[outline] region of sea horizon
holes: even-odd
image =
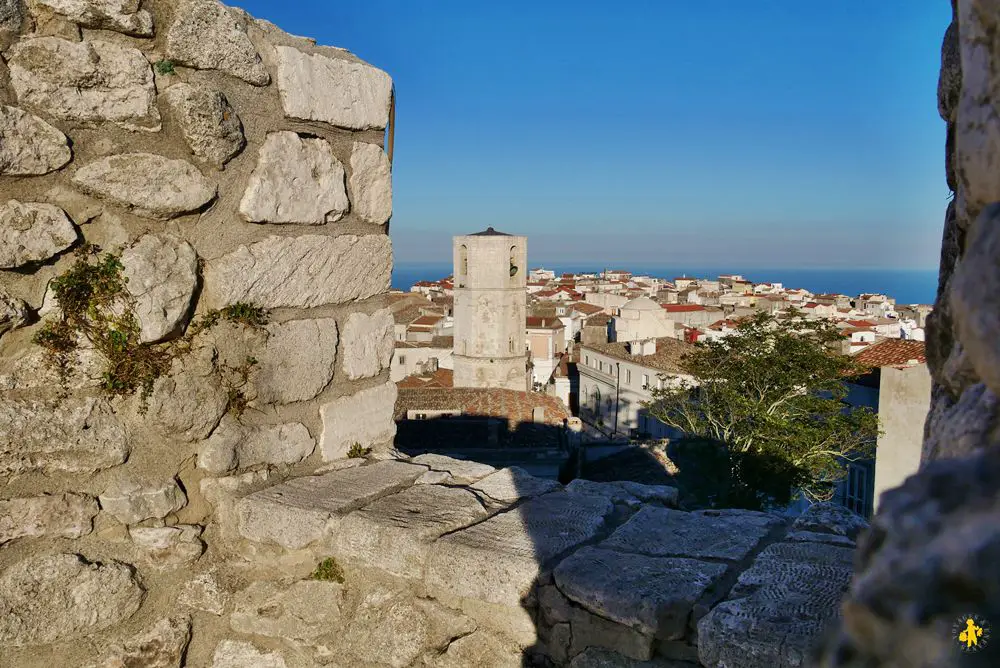
[[[613,263],[603,267],[595,263],[530,263],[530,269],[542,268],[549,269],[557,273],[598,273],[606,268],[630,271],[637,275],[647,275],[671,280],[683,276],[713,280],[722,274],[739,274],[756,283],[765,282],[781,283],[785,289],[800,288],[815,293],[836,293],[854,296],[864,293],[881,293],[895,299],[898,304],[933,304],[936,295],[938,276],[938,269],[860,268],[796,268],[684,267],[664,265]],[[392,288],[406,290],[419,281],[435,281],[450,275],[454,269],[450,263],[432,262],[400,262],[393,267]]]

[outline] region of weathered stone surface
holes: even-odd
[[[931,394],[935,400],[928,415],[927,434],[922,451],[923,460],[945,457],[965,456],[983,447],[996,442],[995,430],[1000,412],[1000,402],[995,394],[983,383],[978,383],[966,389],[956,402],[941,396],[944,392]]]
[[[240,205],[240,212],[249,222],[319,225],[340,220],[350,207],[345,187],[345,172],[342,164],[337,160],[329,143],[324,139],[299,137],[296,133],[283,131],[268,134],[260,150],[256,167],[251,175]]]
[[[160,116],[155,103],[156,96],[153,73],[149,63],[139,50],[99,40],[75,42],[55,37],[38,37],[15,44],[6,54],[10,71],[11,84],[21,104],[31,110],[57,119],[87,123],[110,122],[129,128],[158,131],[160,127]]]
[[[153,35],[154,30],[152,17],[148,11],[137,9],[139,4],[138,0],[31,0],[35,6],[48,9],[78,24],[86,27],[116,31],[135,36],[149,37]]]
[[[185,584],[178,597],[177,604],[183,607],[216,615],[220,615],[224,613],[230,599],[229,595],[220,584],[214,572],[200,574]]]
[[[59,401],[0,398],[0,475],[13,475],[30,472],[54,473],[59,472],[88,473],[118,465],[125,461],[131,450],[131,436],[106,402],[95,397],[72,397]]]
[[[957,111],[956,138],[957,169],[960,185],[956,200],[959,211],[959,220],[970,224],[988,204],[1000,201],[1000,176],[997,172],[995,161],[1000,152],[1000,116],[995,105],[1000,96],[1000,50],[996,49],[993,41],[1000,26],[995,0],[969,0],[958,5],[958,26],[963,76]],[[971,239],[968,250],[978,251]],[[995,211],[990,217],[995,219],[997,215]]]
[[[493,668],[521,668],[523,664],[523,653],[521,649],[494,633],[484,630],[478,630],[473,633],[460,638],[449,644],[447,650],[429,664],[435,668],[467,668],[471,666],[489,666]]]
[[[199,69],[215,69],[225,72],[257,86],[268,85],[270,77],[248,35],[245,18],[239,13],[231,10],[215,0],[183,0],[175,10],[175,20],[166,32],[166,57],[180,64]]]
[[[129,568],[117,563],[87,563],[75,554],[49,554],[25,559],[14,564],[0,575],[0,643],[15,647],[66,641],[102,631],[131,617],[138,609],[145,595]]]
[[[660,503],[668,506],[675,507],[679,499],[679,492],[677,488],[664,485],[649,485],[628,481],[620,481],[616,483],[620,486],[627,492],[643,502],[650,503]]]
[[[135,300],[135,313],[141,325],[141,341],[146,343],[158,341],[167,337],[181,329],[189,314],[192,298],[197,286],[197,255],[193,247],[187,242],[170,235],[146,234],[135,244],[122,253],[123,274],[128,279],[127,288]]]
[[[6,355],[0,357],[0,391],[21,390],[35,390],[50,391],[54,388],[63,388],[70,390],[98,387],[101,383],[106,361],[82,335],[77,337],[77,349],[67,354],[70,368],[62,370],[52,363],[47,351],[39,346],[20,347]]]
[[[356,443],[365,448],[391,442],[395,436],[396,430],[393,414],[397,393],[396,383],[389,382],[378,386],[361,391],[353,395],[339,398],[321,406],[320,412],[323,423],[323,430],[320,440],[320,448],[324,461],[328,461],[347,457],[350,448]]]
[[[428,466],[432,472],[445,472],[450,474],[451,480],[458,484],[471,484],[495,472],[495,468],[489,465],[472,461],[462,460],[431,453],[415,456],[411,461],[417,464]]]
[[[22,300],[14,297],[2,289],[0,289],[0,336],[9,331],[18,328],[24,324],[29,315],[27,304]]]
[[[586,546],[559,564],[554,571],[555,581],[560,590],[569,598],[593,613],[649,635],[664,639],[679,639],[684,637],[689,616],[695,604],[714,585],[719,582],[726,569],[726,565],[689,559],[654,557],[617,552]]]
[[[612,504],[605,499],[558,493],[553,493],[531,501],[511,511],[497,515],[472,527],[445,536],[434,543],[428,563],[425,580],[431,592],[511,606],[520,606],[522,599],[530,594],[539,575],[550,572],[552,559],[573,547],[594,537],[603,525],[605,518],[612,510]]]
[[[558,489],[561,485],[556,481],[534,477],[520,467],[509,467],[498,471],[483,478],[471,485],[470,488],[485,495],[494,500],[500,502],[512,503],[520,499],[535,497]]]
[[[654,637],[634,629],[611,621],[580,608],[573,608],[571,612],[569,656],[574,656],[591,647],[602,647],[634,660],[644,661],[652,658],[654,650]]]
[[[129,530],[130,537],[142,553],[141,561],[143,565],[157,569],[170,569],[188,565],[197,560],[204,551],[205,545],[200,539],[201,527],[196,525],[177,525],[165,527],[134,527]]]
[[[486,511],[474,495],[465,490],[434,485],[418,485],[402,492],[381,499],[349,515],[340,523],[336,543],[338,556],[355,559],[369,567],[378,568],[402,577],[421,578],[431,542],[443,534],[469,525],[486,516]]]
[[[287,668],[287,664],[281,654],[277,652],[266,652],[259,650],[249,643],[241,641],[223,640],[217,647],[213,656],[213,662],[211,668]]]
[[[222,92],[195,87],[185,83],[170,86],[164,96],[180,126],[186,143],[193,154],[221,167],[240,152],[246,143],[241,120]]]
[[[205,439],[219,423],[228,406],[228,394],[215,371],[213,349],[204,346],[174,360],[169,375],[156,380],[149,404],[147,417],[152,425],[169,435],[188,442]]]
[[[66,136],[60,131],[40,118],[15,107],[0,106],[0,175],[22,176],[27,175],[42,175],[61,168],[71,160],[72,156]]]
[[[186,649],[191,638],[190,620],[179,617],[162,619],[150,628],[113,650],[105,660],[90,668],[177,668],[181,668]]]
[[[338,127],[355,130],[384,129],[388,123],[392,83],[391,79],[385,72],[350,57],[336,58],[319,54],[307,54],[293,47],[277,46],[275,52],[277,63],[277,82],[286,115],[296,119],[325,122]]]
[[[352,380],[376,376],[389,367],[394,351],[394,320],[391,312],[387,309],[382,309],[370,315],[359,313],[352,313],[345,323],[343,333],[343,369],[348,378]]]
[[[299,549],[336,532],[337,527],[344,515],[382,497],[399,491],[411,485],[426,469],[421,466],[400,462],[380,462],[372,465],[332,472],[323,475],[298,478],[244,497],[238,504],[239,530],[244,537],[259,542],[272,541],[289,549]]]
[[[211,306],[218,307],[242,301],[270,308],[294,307],[306,308],[366,299],[388,290],[392,263],[392,251],[389,239],[384,235],[371,235],[360,237],[345,235],[334,237],[314,235],[304,235],[296,237],[271,237],[208,262],[205,273],[206,293]]]
[[[700,661],[704,666],[719,667],[737,665],[749,668],[790,668],[804,665],[828,625],[836,619],[839,601],[846,591],[851,577],[853,549],[813,543],[778,543],[764,549],[750,568],[742,573],[726,600],[715,607],[698,622],[698,644]]]
[[[312,399],[325,389],[334,377],[338,340],[338,329],[335,319],[330,318],[288,321],[284,323],[267,325],[266,330],[268,337],[265,349],[258,357],[257,374],[257,400],[263,403],[290,403]]]
[[[754,524],[739,515],[729,516],[703,515],[647,505],[602,543],[600,547],[655,556],[667,556],[740,560],[748,555],[780,520],[767,523]]]
[[[1000,394],[1000,348],[996,345],[1000,337],[1000,301],[998,297],[1000,291],[1000,238],[1000,202],[987,206],[968,232],[965,252],[951,279],[951,309],[956,330],[971,364],[980,378],[995,395]],[[996,122],[996,132],[1000,135],[1000,120]],[[1000,152],[1000,137],[997,136],[998,145],[994,150]]]
[[[678,490],[674,487],[655,485],[647,485],[626,481],[604,482],[595,482],[578,478],[570,482],[566,488],[568,492],[576,494],[585,494],[601,496],[608,498],[614,503],[621,503],[633,508],[640,506],[644,503],[656,503],[675,508],[679,497]]]
[[[429,470],[418,478],[415,484],[422,485],[438,485],[448,483],[452,481],[451,475],[446,472]]]
[[[375,587],[366,592],[359,604],[352,612],[342,638],[342,647],[362,661],[377,657],[380,664],[398,668],[414,665],[415,660],[427,649],[433,654],[446,647],[452,639],[469,634],[475,630],[475,624],[469,619],[430,600],[416,599],[404,592],[394,591],[381,587]],[[482,665],[497,665],[491,662]]]
[[[391,165],[385,152],[378,145],[356,142],[353,146],[351,158],[351,167],[352,171],[349,184],[353,209],[363,221],[375,224],[382,224],[388,221],[392,213],[392,194]]]
[[[949,456],[924,463],[920,472],[882,495],[878,514],[872,519],[872,527],[859,541],[855,574],[843,604],[843,621],[839,639],[828,651],[828,662],[822,666],[847,666],[837,659],[842,656],[857,657],[871,665],[897,665],[924,668],[956,664],[954,623],[972,613],[990,620],[1000,617],[1000,576],[994,556],[1000,549],[1000,500],[996,481],[1000,479],[1000,449],[986,448],[957,457]],[[992,665],[996,656],[990,650],[965,657],[982,656],[983,664],[970,660],[969,665]]]
[[[856,542],[848,537],[831,533],[808,531],[792,530],[784,537],[784,541],[789,542],[812,542],[852,548],[856,547]]]
[[[98,513],[98,505],[92,497],[79,494],[67,493],[59,495],[48,495],[0,500],[0,544],[19,538],[28,538],[44,536],[57,536],[65,538],[77,538],[91,533],[93,526],[93,519]]]
[[[962,73],[958,26],[954,22],[948,26],[943,39],[941,49],[941,65],[938,83],[938,108],[941,118],[946,121],[953,121],[961,93]]]
[[[146,485],[128,478],[118,478],[99,497],[102,509],[123,523],[134,524],[147,519],[160,519],[182,508],[187,502],[186,496],[173,479],[160,484]]]
[[[77,239],[77,231],[63,210],[53,205],[40,203],[23,203],[13,199],[0,206],[0,269],[9,269],[48,259],[71,246]]]
[[[216,187],[193,165],[183,160],[175,160],[148,153],[129,153],[102,158],[78,169],[73,178],[73,183],[83,191],[130,209],[139,215],[165,220],[196,211],[213,200],[216,194]]]
[[[212,435],[199,449],[198,467],[215,474],[266,464],[273,465],[294,464],[308,457],[315,449],[315,441],[302,423],[289,423],[278,425],[253,427],[240,424],[237,420],[224,418]]]
[[[343,624],[341,610],[344,594],[343,585],[334,582],[314,580],[302,580],[291,583],[266,581],[255,583],[235,597],[235,609],[230,618],[231,628],[242,633],[307,641],[335,632]]]
[[[856,540],[859,534],[870,526],[868,522],[861,516],[841,505],[832,502],[812,503],[795,521],[792,526],[792,530],[831,534],[839,536],[844,536],[852,540]]]
[[[688,662],[657,658],[647,661],[640,661],[628,658],[609,650],[601,648],[590,648],[573,658],[568,668],[699,668],[698,664]]]

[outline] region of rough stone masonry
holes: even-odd
[[[759,512],[678,512],[675,489],[576,481],[565,487],[528,474],[430,455],[409,459],[393,451],[395,386],[389,381],[392,329],[384,301],[391,270],[391,168],[382,146],[393,92],[389,76],[341,49],[317,45],[213,0],[0,0],[0,521],[0,667],[128,666],[240,668],[517,666],[528,660],[583,667],[800,666],[825,626],[839,615],[836,603],[848,584],[853,543],[865,524],[838,509],[820,505],[795,522]],[[145,344],[191,339],[190,349],[156,380],[145,412],[137,396],[111,398],[101,390],[101,355],[83,345],[64,375],[49,366],[32,337],[60,313],[49,282],[69,269],[84,242],[119,252]],[[270,323],[258,329],[227,321],[194,335],[194,319],[239,301],[270,309]],[[952,363],[952,384],[979,377],[961,403],[987,402],[989,349],[968,345],[964,364]],[[257,361],[245,379],[246,410],[238,413],[221,371],[251,357]],[[992,198],[969,189],[961,215]],[[990,323],[966,319],[968,332]]]

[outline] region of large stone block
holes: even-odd
[[[215,474],[221,474],[236,469],[243,469],[261,465],[285,465],[297,463],[312,454],[316,444],[305,425],[298,422],[267,426],[249,426],[240,424],[237,420],[224,418],[220,425],[199,450],[198,467]]]
[[[781,520],[737,514],[716,516],[685,512],[656,506],[645,506],[599,546],[603,548],[653,556],[725,559],[737,561],[749,555]]]
[[[345,235],[334,237],[314,235],[304,235],[296,237],[271,237],[208,262],[205,273],[206,297],[214,308],[238,302],[249,302],[268,308],[307,308],[366,299],[388,290],[392,264],[392,251],[389,239],[386,235],[355,236]]]
[[[187,502],[186,496],[177,483],[171,479],[160,484],[146,485],[129,478],[118,478],[98,497],[103,510],[125,524],[135,524],[148,519],[161,519],[181,509]]]
[[[164,96],[180,126],[186,143],[193,154],[221,167],[240,152],[246,143],[241,120],[222,92],[195,87],[184,82],[170,87]]]
[[[299,549],[324,538],[335,535],[343,516],[371,502],[409,487],[427,468],[397,461],[385,461],[366,466],[295,479],[246,496],[238,502],[239,531],[245,538],[259,542],[273,542],[289,549]]]
[[[863,517],[841,505],[831,502],[813,504],[800,515],[796,519],[792,526],[792,530],[831,534],[838,536],[842,536],[854,541],[861,532],[869,528],[869,524]]]
[[[382,309],[370,315],[359,313],[352,313],[345,323],[342,336],[343,342],[343,369],[348,378],[352,380],[376,376],[389,367],[394,351],[394,320],[391,312],[387,309]]]
[[[166,668],[180,668],[184,659],[186,650],[191,638],[191,629],[190,620],[182,617],[163,618],[151,627],[113,649],[103,661],[88,668]]]
[[[557,481],[535,477],[520,467],[508,467],[484,477],[470,486],[472,490],[483,494],[495,501],[503,503],[512,503],[524,498],[536,497],[557,489],[561,486]]]
[[[149,12],[138,8],[139,4],[138,0],[32,0],[32,4],[37,8],[45,8],[84,27],[116,31],[139,37],[151,37],[154,32],[153,19]]]
[[[27,558],[14,564],[0,575],[0,643],[14,647],[67,641],[101,632],[129,618],[138,610],[145,594],[128,567],[114,562],[104,564],[87,562],[73,554],[50,554]]]
[[[73,177],[73,183],[87,193],[133,210],[136,214],[162,220],[166,220],[197,211],[216,197],[216,187],[195,166],[183,160],[175,160],[148,153],[131,153],[112,156],[97,160],[77,170]]]
[[[334,154],[331,145],[325,140],[317,138],[303,138],[293,132],[284,131],[269,133],[259,153],[257,165],[251,175],[240,205],[240,211],[246,220],[259,223],[319,225],[340,220],[350,207],[345,184],[345,170]]]
[[[343,623],[341,609],[344,597],[343,585],[334,582],[314,580],[301,580],[294,582],[256,582],[235,597],[234,604],[235,608],[230,618],[230,623],[235,632],[302,641],[310,641],[327,634],[336,633]]]
[[[304,120],[325,122],[338,127],[354,130],[380,130],[387,127],[392,87],[391,78],[384,72],[345,54],[341,57],[305,53],[293,47],[277,46],[275,52],[277,63],[277,82],[285,112],[288,117]]]
[[[450,481],[459,484],[471,484],[495,472],[495,468],[489,465],[471,461],[463,460],[432,453],[426,453],[414,457],[411,462],[427,466],[434,472],[444,472],[450,475]]]
[[[219,423],[227,409],[229,401],[228,392],[221,382],[214,363],[214,350],[209,347],[201,347],[174,360],[169,375],[156,380],[149,404],[147,419],[152,425],[166,434],[184,441],[191,442],[206,438]]]
[[[595,614],[650,636],[668,640],[684,638],[689,617],[695,605],[726,573],[726,565],[684,558],[652,557],[585,547],[557,565],[554,574],[556,585],[568,598]]]
[[[334,377],[338,340],[338,328],[334,318],[323,318],[291,321],[267,325],[266,330],[268,336],[265,348],[258,357],[256,384],[258,401],[264,403],[290,403],[312,399],[325,389]]]
[[[447,646],[452,639],[468,635],[476,630],[476,625],[469,619],[430,600],[414,598],[405,591],[395,591],[377,586],[367,590],[350,616],[342,637],[341,648],[356,657],[356,664],[377,657],[379,664],[399,668],[422,664],[416,661],[423,654],[434,656]],[[495,662],[489,661],[483,665],[496,666]]]
[[[749,668],[796,668],[806,665],[815,644],[819,641],[828,625],[837,618],[840,600],[846,592],[851,577],[853,549],[815,543],[779,543],[767,547],[757,558],[749,569],[743,572],[727,598],[698,622],[698,648],[701,665],[716,668],[737,665]]]
[[[569,664],[569,668],[700,668],[699,664],[685,661],[657,658],[647,661],[641,661],[629,658],[610,650],[599,648],[590,648],[575,657]]]
[[[267,652],[259,650],[251,644],[243,641],[224,640],[217,646],[213,656],[213,662],[210,668],[287,668],[287,664],[281,654],[277,652]]]
[[[961,58],[958,25],[954,22],[948,26],[942,41],[941,52],[941,64],[938,82],[938,108],[941,118],[947,122],[953,121],[961,92],[962,77]]]
[[[70,162],[72,155],[66,136],[56,128],[43,120],[16,107],[0,106],[0,175],[24,176],[29,175],[42,175],[58,169]]]
[[[129,536],[141,553],[141,562],[144,566],[159,570],[172,569],[190,565],[200,557],[206,548],[200,537],[202,528],[197,525],[176,525],[161,527],[134,527],[129,530]]]
[[[396,433],[396,426],[393,418],[397,389],[395,383],[389,382],[384,384],[358,392],[353,395],[339,398],[321,406],[320,412],[323,423],[323,430],[320,440],[320,448],[324,461],[346,458],[353,444],[366,448],[391,443]]]
[[[542,574],[551,572],[554,559],[576,546],[595,537],[614,507],[608,500],[595,497],[585,497],[553,492],[466,529],[446,535],[434,544],[427,566],[425,580],[431,594],[478,600],[510,607],[520,607],[525,598],[531,596],[536,582]]]
[[[0,289],[0,336],[11,330],[21,327],[29,318],[29,312],[27,304],[22,300],[13,296],[3,289]]]
[[[489,666],[493,668],[523,668],[523,652],[521,648],[502,637],[486,630],[477,630],[450,643],[446,651],[429,664],[435,668],[468,668],[472,666]]]
[[[355,559],[369,567],[378,568],[402,577],[421,578],[430,548],[430,544],[441,535],[465,527],[486,516],[486,511],[474,495],[465,490],[434,485],[418,485],[407,490],[381,499],[349,515],[340,523],[336,540],[337,556]]]
[[[160,130],[160,115],[155,103],[156,95],[153,72],[145,56],[137,49],[99,40],[75,42],[55,37],[39,37],[18,42],[5,54],[9,66],[11,83],[20,104],[35,112],[57,119],[91,124],[109,122],[129,128],[156,131]]]
[[[92,532],[93,520],[99,510],[97,503],[92,497],[80,494],[66,493],[58,495],[48,495],[0,500],[0,545],[18,538],[28,538],[44,536],[56,536],[66,538],[78,538]]]
[[[257,86],[267,85],[270,81],[269,75],[248,35],[245,15],[232,10],[216,0],[184,0],[175,7],[175,17],[166,34],[166,57],[179,64],[206,70],[220,70]]]
[[[13,199],[0,206],[0,269],[10,269],[20,267],[30,263],[46,260],[67,249],[78,239],[77,231],[62,209],[51,204],[35,203],[23,203]]]
[[[31,472],[54,473],[58,472],[89,473],[122,464],[131,452],[131,435],[119,418],[115,415],[106,401],[92,397],[72,397],[59,401],[0,398],[0,475],[16,475]]]
[[[124,251],[121,258],[129,292],[135,300],[135,313],[141,325],[140,340],[145,343],[156,342],[178,332],[186,321],[197,284],[198,258],[194,248],[187,242],[172,236],[148,234],[140,238],[138,242]]]
[[[352,171],[349,184],[353,209],[361,219],[367,222],[380,225],[388,221],[392,213],[392,192],[391,165],[385,152],[378,145],[356,142],[353,146],[350,162]]]

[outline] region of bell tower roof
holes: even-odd
[[[491,226],[484,231],[475,233],[468,236],[512,236],[512,235],[505,233],[497,231]]]

